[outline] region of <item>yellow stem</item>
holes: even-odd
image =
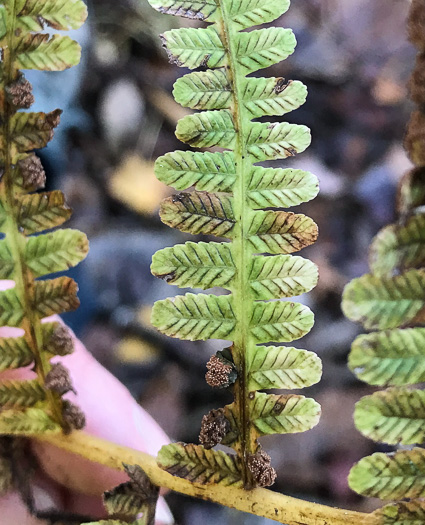
[[[154,457],[127,447],[120,446],[102,439],[77,431],[68,436],[57,434],[46,434],[35,438],[115,470],[123,470],[123,463],[139,465],[155,485],[166,488],[185,495],[218,503],[225,506],[290,525],[377,525],[378,521],[374,515],[334,508],[290,497],[265,489],[256,489],[248,491],[228,486],[194,484],[186,480],[172,476],[159,468]]]

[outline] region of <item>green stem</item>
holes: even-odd
[[[16,0],[10,0],[7,24],[7,32],[5,38],[7,44],[3,50],[3,73],[2,84],[3,92],[1,98],[2,124],[4,151],[4,171],[2,181],[0,185],[0,198],[5,209],[6,219],[4,230],[12,255],[14,263],[14,271],[13,276],[17,293],[21,301],[24,315],[22,326],[25,332],[25,336],[34,356],[35,371],[43,385],[47,374],[51,370],[51,365],[48,359],[42,351],[43,339],[42,329],[40,320],[34,310],[33,305],[35,282],[34,276],[25,263],[25,253],[26,239],[19,229],[18,220],[18,209],[15,205],[16,199],[14,192],[12,165],[17,152],[12,140],[10,127],[11,119],[16,112],[7,101],[6,87],[19,78],[19,70],[14,66],[16,6]],[[63,426],[60,397],[50,390],[46,390],[46,396],[54,416],[58,423]]]
[[[238,371],[238,379],[234,387],[235,405],[239,418],[240,437],[238,451],[242,464],[243,479],[245,488],[249,489],[253,487],[252,477],[247,465],[248,456],[255,453],[250,437],[251,431],[247,382],[246,352],[249,338],[249,322],[251,318],[253,301],[250,295],[246,239],[249,225],[249,213],[250,209],[247,205],[247,176],[252,169],[247,151],[246,138],[247,134],[244,125],[248,120],[244,114],[244,106],[239,102],[244,99],[238,79],[244,78],[236,59],[236,51],[237,33],[229,23],[230,17],[226,10],[226,3],[221,0],[220,5],[222,16],[222,40],[228,52],[228,76],[232,89],[232,109],[233,119],[236,129],[236,142],[234,151],[236,167],[236,182],[233,193],[234,197],[234,213],[236,221],[233,242],[233,250],[237,271],[237,283],[233,292],[233,298],[237,323],[232,351],[233,358]]]

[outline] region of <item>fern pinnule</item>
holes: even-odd
[[[31,86],[20,70],[29,69],[48,71],[59,71],[77,64],[80,58],[80,46],[68,36],[45,34],[41,32],[46,24],[56,30],[78,29],[88,14],[83,0],[52,0],[47,2],[11,0],[0,4],[0,46],[2,53],[0,92],[1,131],[0,138],[0,228],[5,237],[0,242],[0,279],[13,279],[15,286],[0,293],[0,325],[22,328],[23,336],[0,339],[0,370],[25,367],[32,364],[37,377],[28,381],[4,381],[0,383],[0,433],[13,434],[29,434],[45,432],[69,431],[84,424],[84,418],[77,406],[62,400],[62,395],[73,387],[65,368],[57,364],[52,366],[49,359],[57,354],[64,355],[71,351],[71,337],[59,323],[41,323],[42,318],[74,309],[78,306],[77,285],[71,278],[63,276],[47,280],[37,280],[51,273],[64,271],[80,262],[88,252],[88,241],[84,234],[75,230],[65,229],[43,234],[42,232],[59,226],[70,217],[71,212],[61,191],[32,193],[45,185],[45,174],[40,161],[33,150],[45,147],[52,138],[54,129],[59,124],[61,109],[46,114],[20,111],[30,107],[34,101]]]
[[[252,120],[266,116],[281,116],[301,106],[306,99],[307,89],[300,81],[286,81],[280,77],[252,78],[247,75],[280,62],[293,52],[296,44],[292,30],[274,27],[243,32],[257,24],[274,21],[289,8],[289,0],[148,0],[157,11],[209,22],[208,28],[189,28],[167,31],[161,38],[171,61],[181,67],[207,69],[186,74],[174,84],[174,98],[182,105],[200,111],[182,118],[177,125],[176,136],[185,143],[199,148],[222,147],[222,152],[175,151],[160,157],[155,164],[158,179],[183,192],[164,200],[159,214],[165,224],[187,233],[219,236],[232,242],[189,242],[159,251],[153,257],[152,272],[170,284],[205,289],[221,287],[229,291],[229,295],[188,294],[157,302],[153,307],[152,322],[163,334],[187,340],[224,339],[233,341],[230,348],[212,357],[208,364],[207,382],[212,386],[230,388],[234,395],[234,403],[204,416],[200,435],[203,446],[175,444],[162,448],[158,458],[159,464],[170,473],[201,483],[220,483],[248,487],[270,485],[276,479],[269,457],[261,448],[257,438],[267,434],[300,432],[310,429],[318,422],[321,407],[313,400],[297,395],[272,395],[256,392],[260,389],[292,389],[312,385],[321,378],[321,362],[315,354],[294,348],[257,345],[272,342],[291,342],[308,333],[314,322],[313,313],[305,306],[293,302],[269,301],[298,295],[311,290],[317,282],[317,269],[311,261],[289,255],[315,242],[318,228],[307,216],[272,208],[286,208],[308,201],[316,196],[319,185],[315,176],[302,170],[264,167],[256,163],[290,157],[305,150],[310,144],[310,132],[307,127],[284,122],[266,123]],[[232,447],[237,455],[210,450],[218,442]]]

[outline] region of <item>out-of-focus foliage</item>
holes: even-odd
[[[401,182],[400,197],[400,214],[398,222],[382,230],[373,242],[370,256],[372,273],[353,280],[344,290],[343,311],[352,320],[362,322],[365,328],[385,331],[359,337],[353,344],[350,367],[361,379],[374,385],[393,387],[362,398],[357,404],[354,417],[357,428],[367,437],[389,445],[419,445],[425,442],[424,426],[425,418],[425,392],[420,388],[413,389],[409,387],[422,381],[421,337],[423,332],[425,306],[423,302],[425,287],[423,261],[421,255],[423,249],[421,229],[424,217],[416,199],[418,182],[413,183],[417,174],[425,169],[424,147],[425,127],[424,113],[425,91],[422,81],[424,68],[419,58],[410,83],[412,97],[419,107],[412,115],[405,140],[405,147],[415,167]],[[391,454],[378,453],[362,459],[350,472],[349,485],[360,494],[383,499],[398,500],[411,499],[408,504],[384,508],[379,515],[383,523],[416,523],[423,514],[423,501],[414,501],[425,494],[423,470],[423,449],[416,447]],[[425,1],[412,0],[408,24],[410,39],[422,54],[425,50]]]
[[[58,323],[41,324],[41,318],[78,308],[77,285],[72,278],[63,276],[46,280],[38,278],[69,269],[84,259],[88,251],[87,237],[78,230],[64,229],[48,233],[41,233],[61,225],[70,217],[71,212],[60,190],[34,193],[44,187],[46,178],[43,166],[33,150],[44,148],[53,137],[53,132],[59,123],[61,110],[57,109],[49,113],[21,111],[30,108],[34,101],[32,87],[20,70],[61,71],[79,63],[81,51],[79,44],[66,35],[43,33],[45,24],[55,30],[78,29],[84,22],[87,15],[86,5],[80,0],[55,0],[44,3],[30,0],[25,2],[4,2],[0,4],[0,46],[2,55],[0,89],[1,136],[0,143],[0,227],[3,235],[0,251],[0,278],[14,280],[14,286],[0,293],[0,325],[22,329],[20,336],[0,339],[0,370],[18,369],[32,365],[34,379],[24,381],[13,380],[0,382],[0,433],[10,435],[65,431],[84,426],[84,417],[78,408],[61,397],[73,388],[67,369],[60,364],[50,362],[51,357],[72,352],[71,337],[63,326]]]

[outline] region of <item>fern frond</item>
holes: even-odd
[[[83,0],[13,0],[0,6],[0,45],[2,56],[0,111],[1,115],[0,154],[2,173],[0,184],[0,229],[4,237],[0,242],[0,277],[15,280],[14,288],[0,292],[0,325],[23,328],[24,333],[22,337],[0,339],[0,371],[32,365],[38,379],[22,382],[0,382],[0,433],[29,435],[46,432],[69,431],[76,426],[81,427],[84,418],[77,407],[62,399],[60,393],[49,387],[49,374],[53,369],[49,359],[55,355],[66,355],[72,351],[72,340],[66,329],[57,323],[42,324],[41,319],[52,314],[58,314],[77,308],[77,284],[67,276],[38,282],[39,277],[65,270],[79,263],[87,255],[88,243],[84,234],[70,229],[43,234],[44,230],[50,230],[60,225],[70,217],[71,212],[61,191],[31,193],[44,187],[45,174],[40,161],[32,150],[45,147],[52,138],[54,129],[59,124],[61,111],[57,109],[49,113],[21,111],[30,107],[34,101],[31,86],[19,69],[33,69],[47,71],[60,71],[79,63],[81,49],[77,42],[66,36],[41,33],[45,24],[56,30],[78,29],[86,19],[87,10]]]
[[[424,424],[425,390],[407,388],[407,386],[425,381],[424,355],[425,290],[424,239],[425,218],[423,211],[425,188],[423,145],[423,107],[412,115],[405,142],[407,152],[416,166],[400,182],[398,209],[400,216],[397,222],[381,230],[372,242],[369,260],[371,273],[354,280],[346,286],[343,297],[343,311],[348,318],[362,323],[366,329],[380,331],[357,337],[352,346],[348,365],[360,379],[373,385],[399,387],[376,392],[361,399],[356,405],[354,418],[357,428],[365,435],[376,441],[392,445],[419,445],[425,442]],[[402,500],[425,496],[425,458],[423,449],[415,448],[390,454],[377,454],[364,458],[352,468],[349,478],[351,488],[361,494],[382,499]],[[423,503],[402,501],[385,507],[373,513],[378,524],[418,524],[423,522]],[[423,22],[425,14],[425,4],[420,0],[412,0],[408,26],[423,39]],[[412,77],[411,88],[417,91],[424,88],[415,84],[417,78],[423,78],[422,61],[417,61],[417,69]]]
[[[171,473],[198,482],[238,483],[248,488],[273,484],[275,474],[267,454],[261,450],[257,437],[269,433],[301,432],[317,424],[320,410],[317,404],[300,396],[271,396],[255,393],[256,389],[297,388],[317,383],[321,373],[320,360],[313,354],[293,348],[256,346],[261,343],[293,341],[308,333],[315,321],[312,312],[303,305],[278,300],[310,291],[317,283],[317,268],[310,261],[289,255],[316,242],[317,225],[307,216],[270,208],[285,208],[306,202],[315,197],[318,190],[317,177],[301,170],[256,166],[257,162],[288,158],[305,150],[311,142],[310,130],[304,126],[285,123],[251,122],[260,117],[281,116],[302,106],[308,91],[302,83],[281,78],[251,78],[246,75],[275,64],[289,56],[295,49],[295,38],[291,29],[275,28],[246,30],[257,24],[272,21],[289,9],[289,0],[207,0],[203,2],[183,0],[148,0],[157,11],[209,22],[207,29],[184,28],[166,32],[162,38],[171,61],[182,67],[207,69],[190,73],[177,80],[174,87],[174,98],[184,106],[202,111],[183,118],[178,122],[176,136],[183,142],[199,148],[220,147],[224,152],[175,151],[157,159],[155,171],[159,180],[179,190],[196,189],[165,199],[159,213],[164,223],[187,233],[219,236],[232,241],[227,243],[188,243],[159,251],[153,256],[152,273],[171,284],[204,289],[220,287],[230,291],[230,295],[221,296],[189,294],[157,302],[153,307],[152,324],[164,334],[189,340],[230,339],[233,343],[230,349],[213,357],[209,364],[208,381],[212,386],[233,387],[235,402],[204,417],[200,438],[205,447],[177,444],[163,448],[158,462]],[[236,457],[213,453],[209,449],[221,441],[236,450]]]

